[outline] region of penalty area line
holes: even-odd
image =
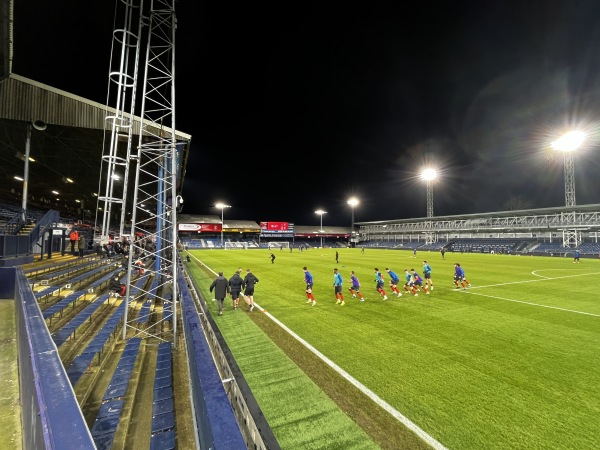
[[[408,418],[395,409],[372,391],[353,377],[307,342],[272,315],[257,304],[255,305],[268,317],[289,334],[319,358],[339,374],[371,399],[379,406],[412,431],[433,448],[437,450],[448,450],[442,444],[422,429]]]
[[[474,295],[481,296],[510,302],[519,303],[539,307],[558,310],[578,314],[591,316],[596,317],[600,317],[600,314],[597,314],[558,307],[547,305],[540,304],[518,300],[510,299],[497,296],[489,295],[476,292],[472,292],[466,291],[465,293],[470,295]]]

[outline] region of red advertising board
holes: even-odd
[[[178,231],[191,232],[220,232],[223,226],[219,223],[215,224],[214,223],[210,224],[204,224],[178,223]]]

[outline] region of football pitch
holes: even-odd
[[[275,250],[276,261],[272,264],[269,250],[190,250],[192,261],[188,265],[215,320],[283,449],[447,448],[452,449],[596,449],[600,447],[600,259],[584,259],[576,265],[571,258],[457,253],[419,252],[414,259],[412,252],[380,249],[346,249]],[[256,310],[250,314],[246,305],[235,311],[229,298],[223,316],[216,316],[217,306],[207,289],[219,270],[229,279],[238,267],[250,268],[259,280],[255,293]],[[422,275],[423,259],[431,265],[434,290],[429,294],[391,296],[386,266],[402,277],[404,269],[415,269]],[[345,306],[337,305],[333,289],[333,268],[337,267],[344,279]],[[315,307],[306,303],[303,266],[307,266],[314,278]],[[460,262],[472,287],[465,289],[454,289],[454,262]],[[351,269],[358,275],[365,301],[361,303],[348,292]],[[375,291],[374,267],[386,275],[387,301]]]

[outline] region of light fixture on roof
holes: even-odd
[[[50,192],[56,195],[59,195],[59,192],[58,191],[53,190]]]
[[[14,180],[15,179],[19,181],[23,181],[23,178],[19,176],[14,176]]]

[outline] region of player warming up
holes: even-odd
[[[425,286],[431,291],[433,290],[433,282],[431,278],[431,274],[432,270],[431,266],[428,264],[426,260],[424,260],[423,263],[423,274],[425,282]]]
[[[387,300],[388,298],[386,293],[384,289],[384,278],[382,274],[378,269],[379,268],[374,268],[375,273],[375,277],[376,289],[380,294],[383,298],[383,300]]]
[[[316,302],[315,298],[312,292],[313,286],[313,276],[308,270],[306,266],[303,267],[303,268],[305,276],[306,290],[307,299],[306,303],[311,303],[313,307],[314,305],[315,307]]]
[[[364,298],[361,292],[360,291],[360,284],[359,280],[356,276],[354,271],[351,271],[351,274],[349,282],[353,285],[349,288],[348,288],[354,299],[355,297],[356,299],[357,295],[360,300],[360,302],[364,302]]]
[[[333,272],[334,274],[334,279],[333,284],[336,300],[336,304],[340,304],[342,306],[346,305],[345,304],[343,293],[343,279],[337,268],[334,268]]]
[[[386,272],[388,273],[390,277],[390,281],[389,285],[391,289],[393,294],[397,295],[397,297],[403,296],[402,295],[402,294],[398,288],[397,286],[400,281],[400,280],[397,274],[388,268],[385,268]]]
[[[455,266],[454,284],[456,285],[456,289],[460,289],[458,288],[462,287],[464,291],[466,288],[472,286],[466,278],[464,269],[463,269],[459,263],[455,263],[454,268]]]
[[[413,279],[414,286],[417,290],[420,288],[426,293],[424,294],[429,294],[429,292],[426,287],[426,286],[423,285],[423,278],[414,270],[416,269],[411,269],[411,271]],[[418,296],[418,292],[413,295]]]

